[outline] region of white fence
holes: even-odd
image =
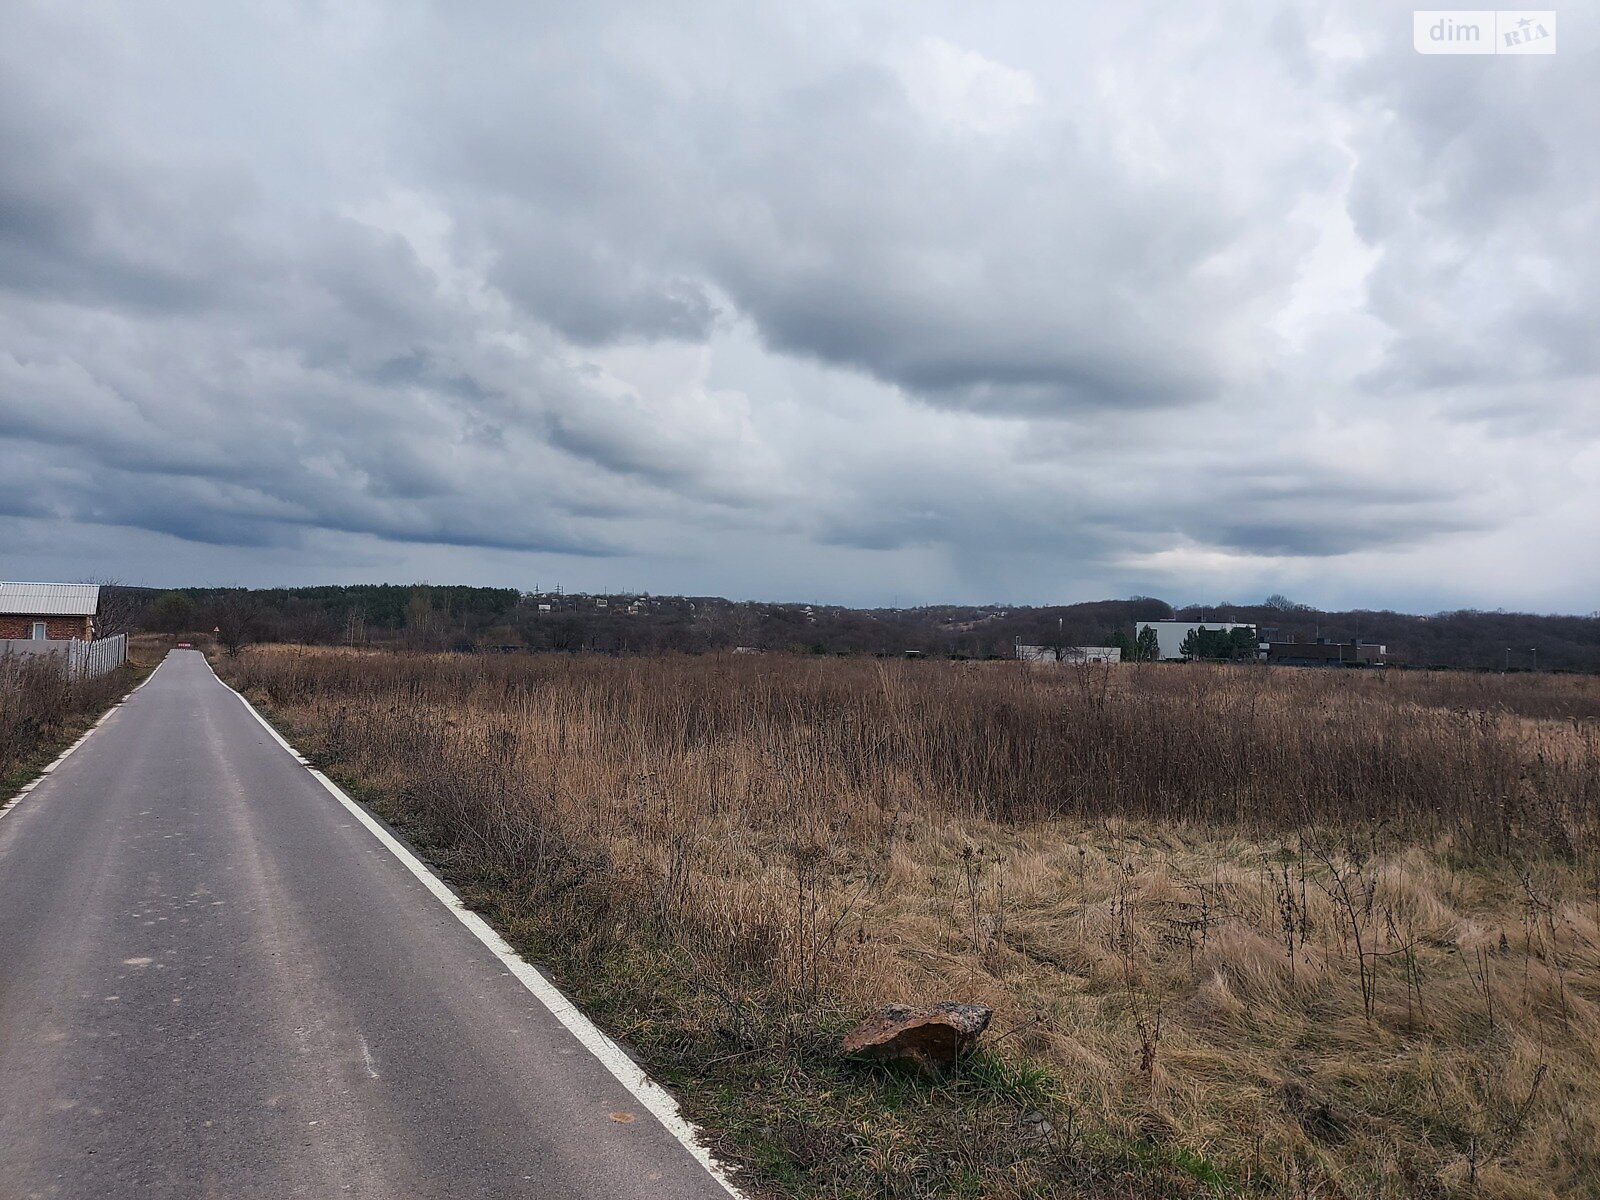
[[[123,664],[127,658],[127,634],[95,640],[0,639],[0,660],[10,656],[22,657],[46,655],[59,657],[63,668],[71,678],[87,678],[102,675]]]
[[[1122,650],[1118,647],[1080,646],[1050,646],[1015,643],[1015,656],[1018,660],[1037,663],[1085,664],[1090,663],[1120,663]]]

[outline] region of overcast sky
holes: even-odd
[[[1058,602],[1134,594],[1244,602],[1278,590],[1321,607],[1600,609],[1600,10],[1564,8],[1555,56],[1419,56],[1408,8],[1389,3],[1187,5],[1018,3],[321,3],[8,3],[0,6],[0,577],[248,584],[421,580],[857,603]]]

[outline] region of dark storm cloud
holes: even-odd
[[[1214,395],[1224,371],[1216,356],[1233,284],[1205,268],[1263,221],[1280,217],[1293,195],[1235,198],[1131,171],[1088,129],[1061,117],[1045,119],[1027,134],[964,145],[917,107],[905,84],[888,65],[839,61],[827,47],[771,44],[773,82],[749,97],[665,86],[622,47],[613,59],[595,58],[591,46],[627,36],[601,17],[578,33],[571,14],[519,17],[507,10],[507,25],[486,42],[437,38],[416,49],[418,170],[451,189],[461,238],[493,247],[492,279],[529,312],[585,344],[639,336],[703,337],[715,313],[710,288],[727,295],[773,349],[866,371],[937,405],[1046,416],[1083,407],[1172,405]],[[682,72],[695,72],[708,51],[673,38],[657,20],[634,13],[618,21],[664,37]],[[745,13],[738,32],[761,39],[767,18]],[[1263,264],[1265,288],[1286,264]]]
[[[1324,509],[1308,509],[1296,514],[1277,507],[1275,517],[1251,519],[1220,515],[1211,521],[1196,523],[1187,531],[1197,539],[1230,550],[1250,554],[1321,558],[1380,548],[1424,542],[1440,534],[1478,528],[1478,523],[1446,512],[1420,515],[1409,509],[1384,510],[1365,508],[1341,523]]]
[[[817,593],[853,598],[879,585],[872,555],[937,587],[1042,596],[1070,586],[1160,589],[1174,578],[1277,587],[1275,571],[1389,574],[1361,556],[1438,553],[1546,514],[1572,539],[1572,498],[1593,496],[1596,374],[1597,84],[1580,51],[1546,60],[1422,59],[1384,7],[1291,5],[1220,31],[1200,16],[1095,9],[1066,30],[1050,7],[727,6],[693,3],[668,9],[626,5],[219,10],[212,19],[28,3],[13,8],[0,54],[0,509],[18,521],[137,531],[280,563],[345,545],[415,563],[489,564],[515,578],[534,554],[707,574],[693,589],[761,594],[765,579],[816,580]],[[1493,587],[1493,551],[1448,560]]]
[[[204,270],[183,261],[185,254],[168,254],[151,246],[152,236],[167,232],[148,227],[155,198],[138,194],[143,182],[119,177],[111,172],[88,178],[76,175],[65,147],[45,132],[15,128],[30,117],[25,108],[11,106],[0,88],[0,159],[11,166],[0,174],[0,288],[32,298],[151,311],[199,308],[215,291]],[[116,210],[103,204],[118,196]]]
[[[311,529],[368,535],[395,542],[543,552],[584,557],[612,557],[620,551],[606,537],[580,533],[570,514],[554,508],[510,518],[490,505],[474,515],[424,489],[406,490],[402,471],[382,477],[383,485],[356,499],[334,486],[322,490],[285,472],[263,472],[260,484],[224,475],[213,476],[139,473],[111,467],[92,474],[77,469],[69,457],[45,454],[44,469],[21,470],[0,484],[0,512],[13,516],[48,516],[76,521],[149,530],[208,545],[251,548],[297,545]],[[21,447],[0,439],[0,453],[20,458]],[[47,506],[37,498],[48,489],[58,498]]]

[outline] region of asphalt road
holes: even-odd
[[[289,1197],[727,1198],[708,1171],[441,900],[272,737],[194,651],[174,651],[149,682],[0,822],[0,1198]]]

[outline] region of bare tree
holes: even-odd
[[[87,581],[100,587],[99,606],[95,616],[95,636],[104,637],[133,632],[139,624],[148,600],[148,594],[142,589],[128,587],[110,579],[91,579]]]
[[[260,604],[245,588],[223,592],[214,598],[209,609],[218,643],[229,657],[235,656],[259,635],[260,615]]]

